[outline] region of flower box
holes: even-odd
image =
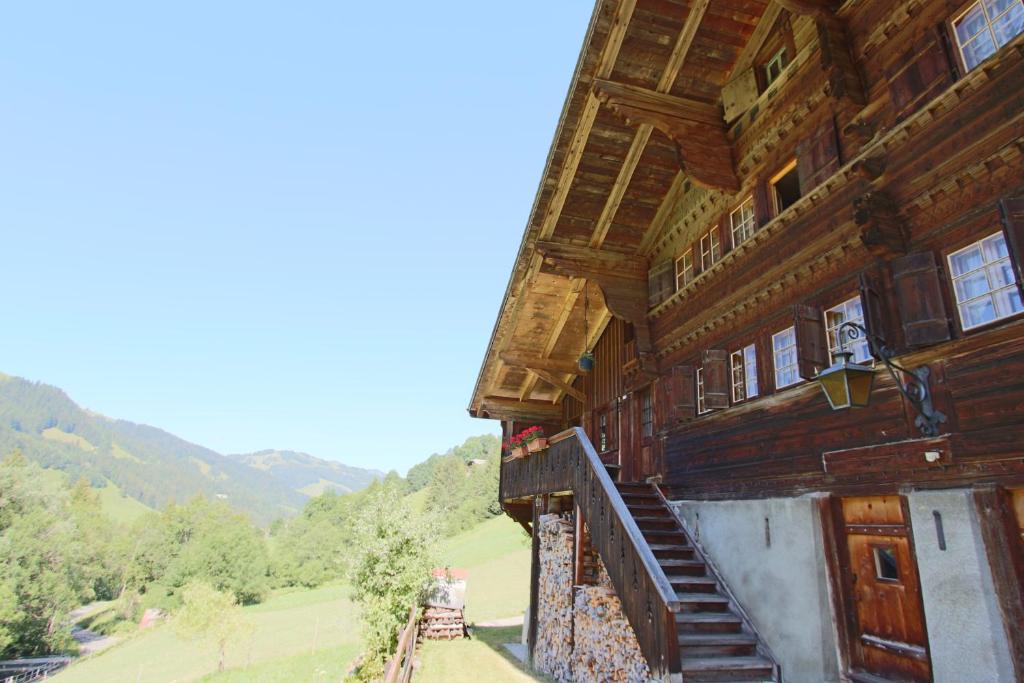
[[[535,453],[545,449],[548,447],[548,440],[544,437],[538,437],[527,443],[527,450],[531,453]]]
[[[521,447],[516,447],[511,449],[511,456],[513,459],[522,457],[524,454],[524,449]]]

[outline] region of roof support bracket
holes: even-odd
[[[728,139],[722,111],[718,106],[597,78],[594,83],[594,92],[597,98],[629,126],[648,124],[665,134],[676,145],[681,168],[694,183],[707,188],[733,192],[739,190],[740,183],[735,170],[732,146]]]

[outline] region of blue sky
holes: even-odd
[[[0,371],[60,386],[81,405],[110,416],[151,424],[225,453],[286,447],[357,465],[404,469],[424,457],[498,425],[468,418],[465,409],[523,230],[593,6],[585,0],[528,2],[359,3],[351,2],[8,3],[0,12],[0,276],[6,308],[0,342]]]

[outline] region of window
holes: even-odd
[[[971,70],[1024,30],[1024,0],[981,0],[972,4],[952,22],[957,43],[966,69]]]
[[[788,63],[786,47],[782,46],[764,65],[764,74],[766,87],[771,85],[781,74],[783,70]]]
[[[598,440],[599,442],[599,451],[604,452],[608,450],[609,439],[608,438],[608,415],[605,411],[599,414]]]
[[[787,164],[775,175],[769,180],[774,216],[779,214],[800,199],[801,195],[800,185],[796,158]]]
[[[999,232],[949,255],[950,268],[961,326],[966,330],[1024,311],[1010,261],[1004,234]]]
[[[773,357],[774,361],[775,384],[776,390],[798,383],[800,379],[798,368],[795,328],[791,327],[772,336]]]
[[[756,347],[752,344],[731,353],[732,399],[734,403],[758,396],[757,370]]]
[[[701,262],[701,267],[702,271],[709,269],[713,264],[720,260],[721,256],[718,234],[718,226],[715,226],[707,233],[700,238]]]
[[[839,337],[838,329],[844,322],[854,322],[864,326],[864,316],[862,304],[859,295],[825,311],[826,333],[829,351],[830,355],[838,352],[841,345]],[[856,339],[851,339],[848,329],[843,331],[846,350],[853,353],[853,360],[858,363],[867,363],[872,362],[869,345],[863,333]]]
[[[640,398],[641,437],[648,438],[653,436],[653,408],[652,393],[650,389],[642,391]]]
[[[732,243],[735,248],[751,237],[757,228],[755,219],[753,197],[749,197],[739,205],[740,206],[731,212],[729,218],[731,226]]]
[[[706,407],[705,394],[705,388],[703,376],[703,368],[697,368],[696,373],[696,407],[698,415],[710,412]]]
[[[694,279],[693,255],[692,249],[689,249],[675,260],[676,278],[676,287],[677,291],[682,289]]]
[[[899,582],[900,578],[898,561],[896,555],[896,549],[892,546],[874,546],[873,549],[877,579],[885,581]]]

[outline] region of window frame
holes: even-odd
[[[792,171],[797,170],[798,159],[795,156],[780,168],[776,173],[769,177],[768,182],[768,188],[769,200],[771,207],[772,216],[776,217],[786,210],[781,208],[776,187],[777,183]],[[803,194],[799,196],[802,198]]]
[[[762,66],[765,89],[770,88],[783,74],[790,61],[786,59],[787,55],[787,47],[784,43]],[[778,63],[777,72],[773,78],[771,74],[772,65]]]
[[[751,239],[758,230],[757,214],[753,194],[750,194],[739,203],[734,209],[729,212],[729,218],[730,238],[734,249]],[[749,207],[749,217],[745,218],[742,213],[746,207]],[[734,217],[739,213],[740,219],[739,225],[734,221]],[[737,242],[737,231],[744,237]]]
[[[676,291],[682,290],[689,284],[694,281],[696,276],[694,267],[693,254],[693,248],[689,247],[675,260],[675,277]],[[687,268],[686,262],[687,256],[689,259],[689,264]],[[681,262],[683,264],[681,269],[680,267]]]
[[[654,435],[654,400],[652,387],[643,388],[639,393],[639,408],[640,418],[639,423],[641,440],[646,441],[652,439]]]
[[[722,256],[719,235],[719,226],[716,224],[707,232],[701,235],[698,241],[700,251],[701,265],[701,269],[702,273],[708,270],[721,260]],[[708,240],[709,251],[705,252],[705,239]],[[705,262],[705,256],[708,256],[710,262]]]
[[[952,317],[958,333],[963,336],[980,332],[1016,319],[1024,315],[1024,310],[1011,313],[980,324],[965,327],[960,310],[961,303],[958,298],[956,290],[956,282],[959,278],[955,276],[952,263],[952,257],[993,237],[1001,235],[1006,246],[1011,275],[1015,278],[1010,288],[1017,288],[1019,296],[1020,288],[1017,279],[1017,274],[1013,267],[1015,257],[1009,238],[1001,226],[994,231],[987,230],[982,234],[976,234],[941,252],[942,259],[946,272],[945,282],[953,313]],[[983,263],[982,269],[986,271],[987,280],[987,267],[990,263]],[[991,297],[994,290],[990,289],[985,296]],[[984,249],[981,254],[984,260]],[[1024,296],[1021,303],[1024,304]]]
[[[704,389],[703,372],[703,366],[695,367],[695,381],[696,385],[695,398],[696,413],[698,416],[710,413],[712,410],[706,407],[706,398]]]
[[[730,397],[733,405],[751,400],[760,396],[761,390],[758,370],[757,346],[753,341],[730,352]],[[752,372],[747,360],[747,352],[749,348],[752,352],[754,362]],[[737,397],[737,387],[741,387],[743,392],[743,398]],[[750,385],[752,379],[754,386],[754,393],[750,393]],[[737,369],[739,369],[741,382],[737,383]]]
[[[833,346],[831,332],[836,329],[844,323],[852,320],[866,327],[865,303],[858,292],[827,308],[822,307],[823,324],[825,329],[826,347],[829,354],[829,358],[833,358],[840,348],[838,334],[836,336],[836,345]],[[861,310],[861,318],[846,318],[836,326],[831,325],[829,316],[834,310],[844,306],[854,301],[859,301]],[[867,349],[867,359],[857,360],[854,356],[853,363],[874,367],[874,359],[871,354],[871,348],[862,332],[860,339],[847,341],[847,349],[854,343],[859,346],[863,344]]]
[[[799,351],[797,345],[795,325],[789,325],[775,333],[772,333],[770,339],[770,345],[772,364],[772,372],[773,386],[776,392],[802,383],[804,380],[799,373]],[[787,350],[791,348],[794,350],[794,363],[790,366],[784,366],[787,368],[793,367],[796,377],[795,381],[780,385],[779,380],[778,351],[775,344],[776,337],[787,333],[792,333],[793,341],[792,345],[785,347],[783,351]]]
[[[1013,37],[1002,45],[997,45],[996,37],[983,0],[968,0],[945,21],[945,27],[953,48],[958,66],[962,69],[962,73],[966,74],[981,66],[999,52],[1005,45],[1014,40],[1017,36]],[[976,4],[980,6],[985,18],[987,31],[992,39],[992,43],[995,47],[993,52],[972,67],[968,65],[967,60],[964,55],[964,45],[961,41],[957,29],[957,22],[964,18]],[[999,16],[1005,15],[1009,8]],[[972,39],[976,39],[980,33],[975,35]],[[967,43],[972,42],[968,39]]]

